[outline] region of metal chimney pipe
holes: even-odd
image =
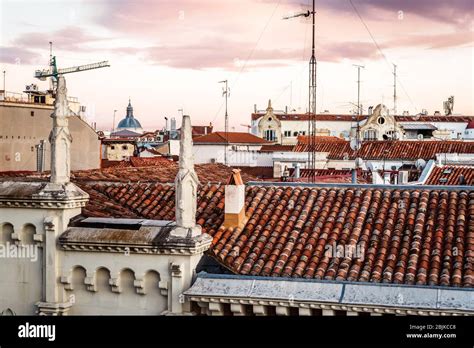
[[[356,169],[352,169],[351,176],[351,181],[353,184],[357,184],[357,169],[355,168]]]

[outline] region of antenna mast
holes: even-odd
[[[397,106],[396,99],[397,101],[396,88],[397,75],[396,68],[397,70],[397,65],[393,64],[394,70],[393,74],[394,76],[394,83],[393,88],[394,86],[394,92],[393,96],[394,100],[393,99],[394,104],[393,111],[395,117],[397,114]]]
[[[316,85],[316,72],[317,64],[315,54],[315,0],[312,0],[312,9],[295,15],[285,17],[282,19],[288,19],[302,16],[307,17],[312,16],[312,54],[309,63],[309,83],[308,87],[309,91],[309,104],[308,135],[309,142],[308,153],[308,163],[309,175],[308,179],[311,183],[315,181],[316,157]]]
[[[360,118],[362,113],[360,101],[360,70],[361,68],[365,68],[365,66],[361,65],[354,64],[355,67],[357,67],[358,73],[358,77],[357,84],[358,88],[357,95],[357,119],[356,140],[356,149],[357,151],[360,144]]]
[[[222,94],[225,98],[225,142],[224,161],[226,166],[227,164],[227,157],[228,137],[228,99],[230,90],[228,86],[228,80],[226,79],[227,80],[219,81],[219,83],[224,83],[225,85],[223,88],[223,92]]]

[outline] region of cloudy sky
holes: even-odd
[[[26,84],[35,83],[47,88],[47,83],[34,81],[34,70],[47,67],[49,52],[48,42],[52,41],[59,68],[105,60],[110,60],[111,67],[67,76],[69,95],[78,97],[87,106],[90,119],[104,129],[111,129],[113,110],[117,110],[117,121],[124,116],[129,96],[143,128],[154,129],[164,126],[164,117],[177,117],[181,108],[192,117],[193,124],[207,124],[211,122],[220,130],[224,125],[222,89],[218,82],[227,78],[231,89],[229,103],[230,125],[237,131],[245,131],[254,105],[263,110],[270,98],[275,109],[291,108],[304,113],[307,107],[307,69],[310,50],[310,22],[300,18],[285,21],[281,18],[305,9],[308,0],[80,0],[65,1],[0,0],[0,68],[6,70],[6,91],[22,91]],[[393,109],[393,86],[392,63],[398,65],[398,111],[409,110],[412,114],[426,109],[431,113],[442,108],[442,103],[450,94],[455,96],[454,113],[474,114],[473,88],[474,58],[474,2],[470,0],[352,0],[362,19],[356,13],[349,0],[316,0],[317,14],[316,52],[318,63],[317,110],[338,113],[349,113],[357,99],[357,72],[353,64],[366,65],[362,72],[361,99],[364,108],[382,102]]]

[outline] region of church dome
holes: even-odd
[[[128,103],[126,117],[119,122],[117,128],[118,129],[142,129],[142,127],[140,123],[133,115],[133,108],[130,101],[129,99],[129,105]]]

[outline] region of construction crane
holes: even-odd
[[[109,61],[105,61],[72,67],[60,69],[57,68],[56,60],[56,56],[52,56],[52,42],[50,42],[50,64],[49,69],[37,70],[36,69],[34,77],[42,81],[45,81],[47,77],[51,77],[53,84],[53,93],[55,93],[57,85],[57,80],[58,76],[66,74],[79,72],[101,68],[110,67]]]

